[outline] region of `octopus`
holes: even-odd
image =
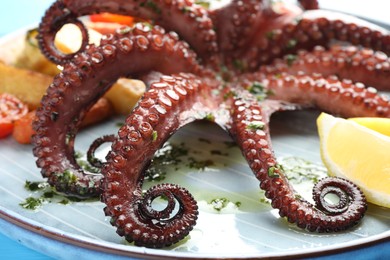
[[[390,72],[390,36],[385,30],[351,16],[320,10],[317,0],[301,0],[298,5],[290,5],[264,0],[235,0],[214,9],[190,0],[109,0],[58,0],[46,11],[39,28],[39,41],[42,52],[52,61],[63,66],[62,72],[57,75],[42,100],[34,125],[33,152],[42,174],[56,190],[72,196],[85,197],[99,196],[106,205],[104,211],[119,235],[138,246],[160,248],[174,244],[186,237],[196,224],[198,209],[196,201],[186,188],[169,183],[155,185],[143,193],[142,188],[145,171],[150,164],[156,151],[180,128],[198,120],[212,121],[226,131],[237,144],[274,209],[278,209],[281,217],[303,229],[313,232],[333,232],[342,231],[357,225],[364,215],[367,208],[365,196],[357,186],[348,180],[335,177],[324,178],[313,186],[313,204],[301,197],[288,181],[273,151],[269,126],[270,116],[276,112],[312,108],[346,117],[361,116],[390,117],[390,101],[376,90],[386,90]],[[75,139],[85,112],[104,94],[119,77],[131,77],[145,82],[147,90],[115,136],[105,136],[94,142],[88,156],[95,165],[101,167],[101,174],[85,171],[77,164],[74,154]],[[144,21],[103,36],[99,46],[88,43],[88,32],[79,17],[102,12],[136,16]],[[57,50],[53,42],[57,31],[66,23],[76,24],[82,33],[83,41],[79,51],[72,54],[64,54]],[[92,153],[103,142],[113,142],[105,162],[99,162]],[[155,209],[152,202],[158,198],[166,199],[165,209]],[[331,203],[324,199],[329,194],[337,194],[339,202]]]

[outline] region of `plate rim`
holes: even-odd
[[[244,256],[237,253],[230,255],[232,256],[222,255],[222,256],[209,253],[198,253],[171,251],[147,248],[143,247],[136,247],[132,245],[118,244],[112,242],[106,241],[101,242],[85,236],[75,234],[55,228],[25,217],[18,213],[4,207],[0,205],[0,218],[4,220],[8,223],[32,232],[43,237],[74,246],[99,252],[111,254],[115,256],[122,256],[152,259],[161,259],[161,257],[173,257],[177,259],[213,259],[217,258],[222,259],[226,258],[233,259],[257,259],[261,258],[274,259],[289,259],[299,257],[308,257],[325,256],[329,254],[336,254],[342,252],[349,252],[355,249],[359,249],[366,248],[379,243],[390,241],[390,230],[371,236],[363,238],[359,238],[352,241],[312,248],[306,248],[302,253],[302,249],[298,249],[285,251],[266,253],[259,255],[259,253],[252,253]],[[36,23],[32,25],[26,26],[0,37],[0,46],[30,29],[36,27]]]
[[[363,238],[356,239],[352,241],[312,248],[307,248],[304,252],[300,249],[285,251],[266,253],[262,255],[257,253],[251,253],[251,255],[239,255],[223,256],[212,254],[193,253],[163,250],[131,246],[133,245],[118,244],[106,241],[101,242],[94,239],[64,231],[54,227],[47,226],[42,223],[32,220],[2,206],[0,206],[0,218],[12,224],[41,236],[74,246],[99,252],[111,254],[117,256],[122,256],[143,258],[152,259],[161,259],[161,257],[174,257],[177,259],[214,259],[218,258],[243,259],[257,259],[261,258],[274,259],[289,259],[293,257],[305,257],[326,256],[327,254],[344,252],[359,248],[366,247],[388,241],[390,241],[390,230],[383,232],[379,234]]]

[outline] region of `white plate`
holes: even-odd
[[[283,219],[267,204],[256,180],[237,148],[228,148],[225,143],[232,140],[221,129],[208,123],[197,123],[182,129],[172,138],[172,142],[178,144],[182,142],[190,149],[190,155],[200,160],[211,159],[214,164],[202,171],[197,169],[187,167],[186,159],[175,169],[171,170],[164,181],[177,183],[189,189],[199,202],[200,212],[198,223],[188,237],[184,241],[165,249],[147,249],[133,246],[117,235],[102,211],[104,205],[98,201],[72,203],[64,205],[55,202],[45,204],[36,211],[27,210],[18,205],[30,196],[38,196],[37,192],[28,191],[24,187],[25,181],[43,181],[32,154],[30,145],[19,145],[11,138],[0,140],[0,215],[3,219],[0,223],[0,231],[30,247],[56,258],[74,258],[81,254],[95,258],[111,256],[119,258],[123,255],[137,257],[219,258],[235,258],[299,256],[331,252],[377,241],[390,237],[390,210],[370,205],[367,214],[360,225],[345,232],[333,234],[315,234],[306,232],[289,224]],[[292,156],[301,158],[320,165],[319,146],[315,123],[318,112],[289,112],[274,116],[271,122],[273,144],[279,158]],[[85,151],[93,139],[105,134],[116,133],[121,118],[115,118],[103,124],[82,130],[77,139],[76,150]],[[208,203],[214,198],[227,198],[232,202],[229,207],[219,211],[213,209]],[[0,46],[15,45],[16,39],[20,39],[22,31],[1,39]],[[223,155],[211,154],[212,150],[222,151]],[[238,208],[233,205],[237,202],[242,203]],[[304,194],[310,200],[310,194]]]

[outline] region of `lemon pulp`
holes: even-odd
[[[347,120],[351,120],[361,125],[367,127],[375,131],[385,135],[390,136],[390,118],[382,118],[364,117],[359,117],[355,118],[350,118]]]

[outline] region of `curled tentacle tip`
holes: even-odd
[[[38,29],[39,33],[37,37],[39,47],[44,56],[54,63],[59,65],[63,65],[67,63],[72,60],[75,55],[85,50],[89,42],[89,36],[88,31],[84,24],[78,19],[76,14],[74,14],[68,9],[63,1],[57,1],[47,10],[45,16],[43,17]],[[58,49],[55,43],[57,33],[59,32],[62,27],[67,24],[72,24],[76,26],[79,30],[81,34],[81,45],[78,51],[71,53],[67,54]]]
[[[342,178],[336,177],[329,177],[320,180],[313,188],[313,198],[315,202],[317,208],[323,211],[327,214],[332,215],[338,215],[347,211],[351,206],[358,207],[361,214],[365,212],[367,205],[365,197],[363,193],[357,185],[348,180]],[[335,195],[337,198],[330,199],[328,195]]]
[[[99,159],[95,156],[95,153],[98,148],[103,144],[109,142],[111,143],[115,141],[116,137],[115,135],[106,135],[96,139],[90,146],[87,152],[87,161],[93,166],[98,168],[102,168],[104,163]]]
[[[145,215],[145,217],[150,218],[157,220],[169,219],[174,209],[176,204],[174,196],[170,191],[163,189],[161,185],[159,185],[147,191],[148,192],[144,195],[143,200],[140,206],[140,209],[141,213]],[[162,199],[167,201],[167,203],[164,209],[160,210],[155,210],[152,205],[154,200],[158,197]]]
[[[118,206],[110,203],[115,201],[117,197],[105,198],[107,206],[104,211],[108,215],[112,215],[111,223],[117,227],[117,233],[125,237],[128,242],[134,242],[135,245],[153,248],[159,248],[166,247],[178,242],[188,235],[196,223],[198,212],[196,202],[190,193],[185,189],[177,185],[171,184],[160,184],[150,188],[143,195],[139,194],[132,199],[134,205],[126,210],[122,210],[118,215],[112,214]],[[159,206],[153,202],[160,197],[166,204],[163,209],[155,209]]]

